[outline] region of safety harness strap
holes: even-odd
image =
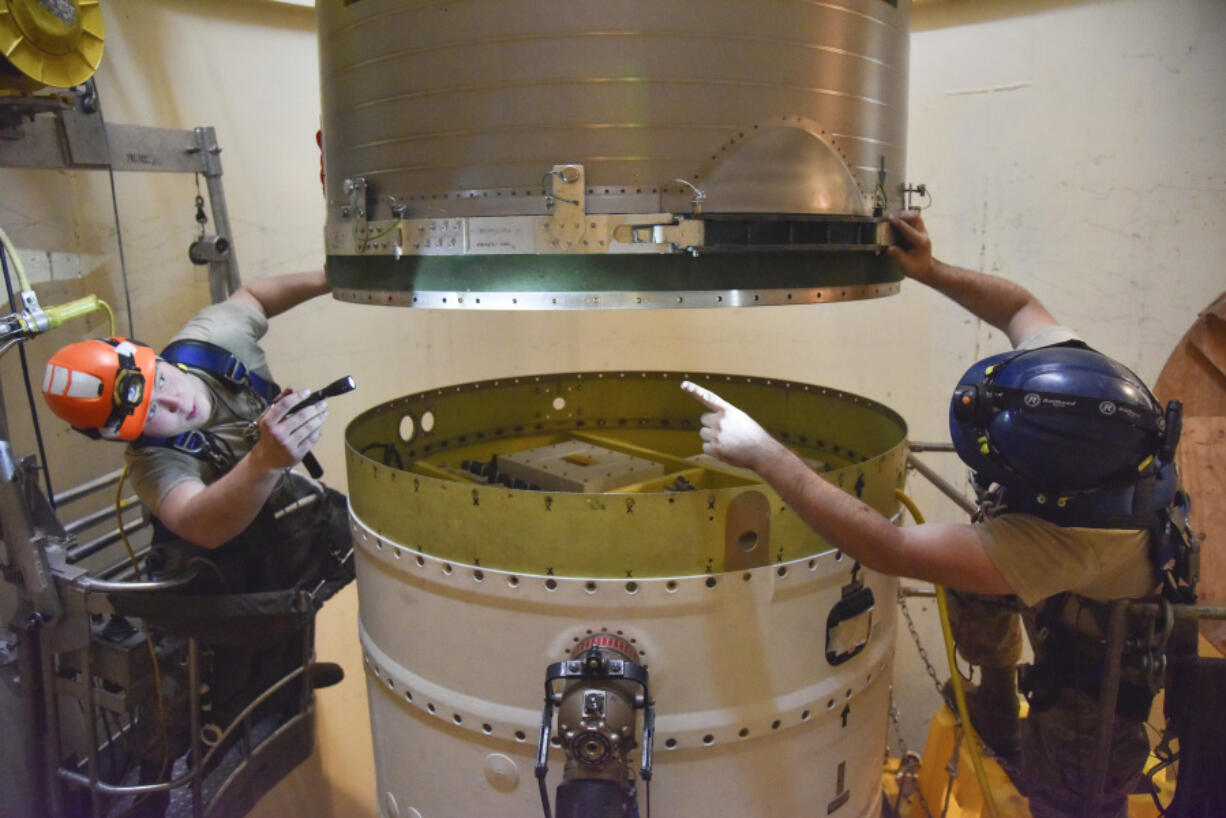
[[[198,429],[188,431],[172,438],[142,438],[132,444],[136,449],[148,446],[158,446],[178,451],[209,462],[216,469],[224,473],[233,465],[234,459],[228,448],[222,445],[217,437],[208,431]]]
[[[1036,657],[1034,665],[1024,665],[1019,668],[1019,687],[1036,713],[1056,705],[1062,689],[1073,688],[1096,698],[1100,695],[1106,661],[1104,635],[1108,627],[1109,605],[1065,591],[1045,600],[1034,616],[1034,630],[1031,634]],[[1152,621],[1141,619],[1131,623],[1123,656],[1124,677],[1119,680],[1116,711],[1120,717],[1135,721],[1145,720],[1153,697],[1162,686],[1163,656],[1169,636],[1168,621],[1160,619]],[[1075,621],[1097,628],[1097,633],[1084,632],[1066,621],[1070,604],[1076,604]]]
[[[1168,601],[1180,604],[1194,604],[1197,598],[1196,587],[1199,577],[1199,558],[1200,544],[1188,520],[1189,496],[1180,488],[1171,503],[1160,511],[1151,529],[1151,559],[1163,582],[1162,594]]]
[[[170,343],[161,353],[161,357],[168,362],[201,370],[213,376],[227,386],[231,392],[237,393],[249,388],[270,404],[281,390],[276,383],[262,377],[249,369],[237,356],[221,347],[208,342],[192,339],[184,339]]]
[[[247,390],[252,391],[266,403],[272,403],[280,392],[280,387],[274,382],[255,373],[230,351],[209,342],[193,339],[182,339],[171,343],[161,352],[161,357],[170,363],[203,371],[216,379],[234,394]],[[235,461],[232,453],[210,432],[198,428],[171,438],[142,438],[134,443],[137,447],[160,446],[184,453],[209,462],[213,467],[222,472],[228,471]]]

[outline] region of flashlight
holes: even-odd
[[[288,417],[305,408],[327,398],[342,395],[356,388],[356,384],[351,376],[345,376],[312,393],[306,398],[288,411],[284,417]],[[312,477],[317,479],[323,475],[322,467],[312,453],[308,452],[303,458],[302,462]]]
[[[292,415],[299,411],[326,399],[344,394],[357,388],[352,376],[345,376],[312,393],[307,397],[288,411],[285,416]]]

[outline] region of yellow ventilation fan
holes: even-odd
[[[98,0],[0,0],[0,89],[28,92],[45,87],[67,88],[86,82],[97,69],[103,54],[104,24]]]

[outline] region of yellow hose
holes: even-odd
[[[945,590],[942,586],[934,584],[946,654],[950,669],[950,677],[962,726],[972,737],[976,738],[967,708],[961,676],[956,665],[954,640],[948,612],[948,604]],[[998,818],[998,811],[986,775],[977,741],[973,740],[968,743],[973,768],[990,818]],[[909,511],[917,525],[924,523],[923,515],[910,497],[899,489],[895,489],[895,496]]]
[[[101,308],[109,315],[110,335],[114,337],[116,330],[114,312],[108,304],[92,295],[61,305],[44,308],[44,312],[50,324],[50,328],[55,328],[65,321]],[[23,262],[5,231],[0,227],[0,243],[4,248],[15,270],[20,292],[27,292],[32,290]]]

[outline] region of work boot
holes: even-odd
[[[972,725],[983,741],[993,753],[1008,763],[1016,765],[1020,757],[1021,739],[1019,720],[1020,706],[1016,688],[1015,668],[981,668],[981,684],[963,684],[968,712]],[[942,687],[942,694],[948,708],[956,714],[957,710],[952,682],[947,680]]]

